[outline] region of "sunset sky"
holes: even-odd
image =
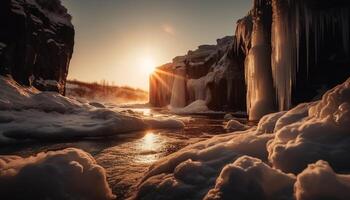
[[[63,0],[63,4],[68,8],[69,12],[73,17],[73,22],[76,32],[74,52],[69,71],[69,79],[76,79],[91,82],[104,79],[117,85],[127,85],[148,90],[148,83],[149,65],[160,65],[171,61],[173,57],[185,54],[188,50],[193,49],[202,44],[216,44],[216,39],[228,35],[233,35],[235,22],[246,14],[252,4],[251,0]]]

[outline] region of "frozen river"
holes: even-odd
[[[93,155],[99,165],[106,169],[108,181],[113,191],[117,196],[118,199],[124,199],[130,196],[133,192],[138,182],[150,166],[159,159],[172,153],[188,145],[211,137],[216,134],[225,133],[223,115],[218,114],[214,115],[203,115],[173,116],[184,121],[186,125],[184,129],[178,130],[149,130],[140,132],[136,132],[100,139],[95,138],[72,141],[63,141],[60,143],[37,142],[37,143],[5,147],[0,149],[0,154],[11,154],[23,156],[29,156],[42,151],[55,150],[71,147],[79,148]],[[160,113],[147,109],[133,109],[133,111],[142,112],[146,115],[156,115]]]

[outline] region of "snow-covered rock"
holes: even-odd
[[[74,99],[68,98],[54,92],[41,92],[32,87],[23,87],[9,77],[0,76],[0,89],[2,93],[0,96],[0,143],[5,143],[18,142],[24,140],[34,140],[38,139],[43,140],[66,139],[84,137],[100,137],[113,135],[133,131],[144,130],[150,128],[156,129],[159,128],[184,128],[183,122],[176,119],[161,117],[152,118],[148,117],[146,118],[134,113],[121,113],[107,108],[100,104],[86,102],[82,103]]]
[[[0,195],[2,199],[64,199],[107,200],[115,198],[107,182],[105,170],[99,166],[91,155],[79,149],[71,148],[57,151],[42,152],[34,156],[24,158],[17,156],[0,156]]]

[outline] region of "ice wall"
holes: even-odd
[[[330,84],[328,78],[341,79],[345,79],[350,70],[339,69],[345,72],[344,77],[339,78],[340,70],[338,75],[333,75],[338,69],[333,70],[322,64],[328,62],[330,66],[336,64],[334,67],[341,65],[348,65],[349,62],[343,64],[341,60],[349,60],[349,48],[350,44],[349,40],[350,34],[349,30],[350,22],[350,13],[349,4],[344,1],[339,0],[333,1],[321,1],[309,0],[305,1],[297,0],[272,0],[273,13],[272,34],[272,67],[274,83],[276,90],[279,109],[282,110],[290,109],[293,104],[297,103],[298,99],[293,101],[293,96],[298,96],[298,94],[293,94],[293,88],[296,93],[302,93],[303,87],[310,88],[310,91],[305,91],[311,93],[312,89],[310,85],[315,85]],[[299,87],[295,86],[299,83]]]
[[[174,81],[172,89],[171,97],[170,102],[170,106],[173,108],[181,108],[186,106],[186,71],[184,67],[180,67],[176,69],[174,75]]]
[[[251,43],[251,47],[246,58],[245,65],[245,73],[247,88],[247,112],[248,110],[250,120],[257,120],[266,114],[274,111],[274,93],[271,70],[271,58],[270,60],[271,50],[270,40],[271,36],[270,34],[271,22],[271,6],[261,1],[256,1],[252,12],[253,24]]]

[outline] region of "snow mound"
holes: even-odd
[[[232,119],[226,124],[225,129],[226,129],[230,131],[241,131],[246,130],[250,127],[248,126],[243,124],[236,120]]]
[[[17,142],[21,140],[32,140],[37,139],[44,140],[65,139],[83,137],[97,137],[108,136],[133,131],[138,131],[151,128],[155,129],[164,128],[183,128],[184,126],[182,121],[170,118],[150,118],[144,119],[142,116],[130,113],[121,113],[111,109],[106,108],[101,104],[95,102],[91,103],[87,102],[83,103],[73,99],[65,97],[53,92],[40,92],[33,87],[26,88],[21,86],[10,78],[6,77],[0,76],[0,89],[2,93],[0,96],[0,143],[6,143]]]
[[[197,100],[193,102],[185,107],[181,108],[170,108],[170,110],[172,113],[181,114],[201,113],[202,112],[208,112],[211,110],[207,107],[206,102],[207,101],[201,100]]]
[[[258,159],[247,156],[242,156],[233,163],[225,166],[216,180],[216,184],[214,188],[210,190],[204,199],[207,200],[236,199],[285,199],[293,194],[293,186],[295,179],[294,175],[285,174],[279,170],[273,169],[262,161]]]
[[[307,104],[302,104],[288,112],[277,122],[277,130],[275,138],[268,143],[269,158],[270,162],[276,167],[286,172],[292,172],[297,173],[302,171],[308,164],[321,160],[327,160],[335,170],[339,171],[350,170],[350,164],[348,161],[350,158],[350,125],[350,78],[346,82],[328,91],[319,102]]]
[[[350,171],[350,78],[344,83],[337,86],[325,94],[321,101],[301,104],[289,111],[270,114],[263,117],[257,126],[248,130],[216,136],[207,140],[188,146],[183,149],[160,160],[152,165],[139,185],[138,190],[133,198],[140,199],[224,199],[292,199],[303,200],[326,199],[350,199],[350,174],[338,174]],[[296,175],[286,174],[292,172]]]
[[[336,174],[326,161],[319,161],[314,164],[310,164],[302,173],[298,175],[297,180],[295,184],[295,191],[297,200],[302,200],[325,199],[332,199],[345,200],[350,199],[350,175]]]
[[[17,156],[0,156],[0,195],[2,199],[75,199],[96,200],[94,199],[106,200],[115,198],[106,180],[106,174],[104,169],[98,165],[91,155],[79,149],[70,148],[58,151],[51,151],[46,153],[42,152],[35,156],[24,158]]]

